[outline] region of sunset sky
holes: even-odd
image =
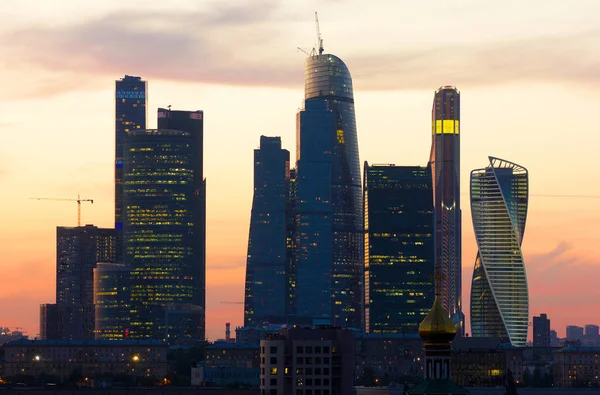
[[[23,327],[31,336],[39,333],[39,303],[55,303],[55,226],[76,226],[76,203],[29,200],[33,197],[93,198],[94,204],[82,204],[82,222],[103,227],[114,226],[114,81],[127,74],[141,76],[149,82],[149,127],[156,127],[156,107],[171,105],[173,109],[205,110],[205,175],[207,179],[207,335],[213,340],[224,335],[225,321],[237,326],[243,322],[243,305],[221,302],[243,302],[245,261],[252,194],[253,149],[258,147],[260,135],[282,136],[283,146],[295,154],[295,114],[303,104],[303,55],[296,47],[313,48],[315,41],[314,10],[318,10],[325,50],[345,60],[353,77],[361,162],[425,165],[429,156],[431,111],[434,90],[443,85],[455,85],[461,92],[461,161],[463,216],[463,304],[468,308],[471,279],[476,250],[469,207],[469,172],[488,164],[488,154],[521,164],[530,171],[530,206],[523,247],[530,290],[530,314],[548,313],[553,327],[563,337],[566,324],[600,324],[600,229],[600,190],[598,165],[600,101],[600,1],[520,0],[497,2],[470,1],[344,0],[150,1],[2,0],[0,32],[0,326]]]

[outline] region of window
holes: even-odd
[[[274,367],[270,369],[270,375],[277,375],[277,369],[278,368]]]
[[[277,357],[270,357],[270,364],[277,364]]]
[[[271,346],[270,349],[270,353],[272,354],[276,354],[277,352],[277,346]]]
[[[305,351],[306,349],[306,353],[310,353],[308,354],[312,353],[312,347],[310,346],[306,346]]]
[[[302,354],[303,352],[304,351],[302,346],[297,346],[297,350],[295,351],[299,354]]]
[[[277,379],[275,378],[271,378],[270,381],[270,385],[275,386],[277,385]]]
[[[321,348],[320,346],[316,346],[315,349],[315,353],[317,354],[321,353]]]

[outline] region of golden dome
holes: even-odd
[[[449,317],[449,315],[440,302],[437,296],[436,297],[433,306],[419,327],[419,334],[424,342],[433,343],[450,343],[456,335],[456,327]]]

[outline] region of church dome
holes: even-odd
[[[456,327],[449,317],[449,315],[442,305],[437,296],[436,297],[433,306],[419,327],[419,334],[423,341],[429,343],[450,343],[456,335]]]

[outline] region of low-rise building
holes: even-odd
[[[394,383],[403,383],[412,378],[416,380],[421,378],[423,374],[423,343],[417,333],[411,334],[363,334],[355,334],[355,357],[356,365],[355,370],[356,382],[365,385],[370,385],[387,382]],[[364,383],[364,379],[372,374],[374,383]]]
[[[91,380],[98,377],[109,375],[122,375],[160,379],[165,377],[167,373],[167,355],[168,347],[166,343],[153,340],[87,340],[71,341],[49,340],[33,340],[22,339],[9,342],[2,346],[4,353],[4,376],[9,377],[24,375],[36,377],[42,374],[55,376],[64,381],[75,372]]]
[[[576,387],[600,387],[600,347],[579,347],[571,345],[563,348],[554,350],[554,367],[553,372],[554,374],[555,386],[563,388]]]
[[[207,346],[205,360],[198,364],[192,374],[197,376],[194,385],[209,386],[235,386],[233,385],[258,387],[260,382],[260,350],[259,346],[245,345],[223,342],[218,342],[211,345]]]

